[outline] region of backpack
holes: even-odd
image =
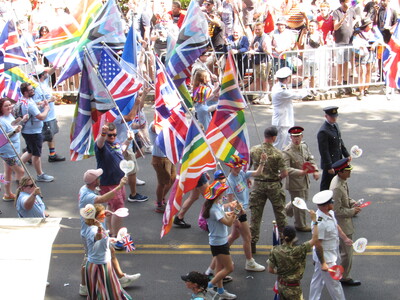
[[[15,119],[20,118],[22,119],[24,115],[22,109],[22,105],[24,105],[22,101],[19,101],[14,105],[13,110],[13,114],[15,118]],[[23,128],[27,122],[20,122],[20,124]],[[29,116],[29,120],[30,119],[30,115],[27,116]],[[27,113],[29,114],[29,112]],[[32,123],[32,120],[31,121]]]

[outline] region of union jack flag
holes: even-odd
[[[126,252],[130,252],[135,250],[136,249],[132,239],[130,235],[129,234],[122,237],[123,243],[124,249],[125,247]]]
[[[383,55],[383,67],[386,77],[387,82],[389,87],[399,89],[400,87],[400,30],[399,25],[400,19],[398,19],[396,28],[387,46]]]
[[[10,20],[6,24],[0,36],[0,71],[5,71],[14,67],[24,64],[28,63],[28,57],[19,41],[17,33],[15,27],[14,22]]]
[[[156,74],[155,97],[155,118],[154,122],[156,130],[158,134],[156,141],[157,146],[161,149],[171,162],[175,164],[178,163],[183,151],[188,128],[188,126],[184,110],[181,104],[179,95],[174,84],[170,78],[166,73],[162,64],[158,57],[156,59]]]

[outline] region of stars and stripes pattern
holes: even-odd
[[[158,134],[156,141],[157,146],[161,149],[171,162],[175,164],[179,162],[184,148],[186,136],[188,130],[188,126],[184,110],[180,101],[178,93],[174,85],[169,77],[166,73],[161,61],[157,57],[156,62],[156,73],[155,96],[155,127]]]

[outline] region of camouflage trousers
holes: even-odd
[[[260,226],[262,219],[264,208],[268,198],[271,202],[278,227],[279,231],[282,232],[287,223],[286,215],[284,207],[285,207],[285,192],[283,191],[281,182],[259,182],[255,181],[255,185],[254,190],[250,193],[250,197],[249,206],[251,213],[251,224],[250,228],[252,240],[252,243],[257,243],[259,239],[260,230]]]
[[[280,300],[301,300],[305,299],[303,297],[301,286],[286,286],[279,283],[278,286],[278,290],[280,298]]]

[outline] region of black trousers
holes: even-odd
[[[320,186],[320,191],[327,190],[329,190],[330,184],[332,180],[335,175],[336,174],[330,174],[329,175],[328,170],[323,170]]]

